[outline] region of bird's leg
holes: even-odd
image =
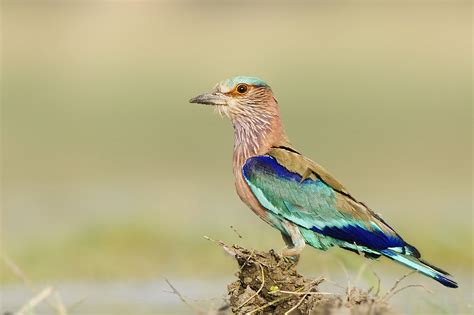
[[[306,244],[304,239],[299,230],[297,226],[289,222],[283,222],[283,224],[286,229],[288,233],[282,233],[282,237],[285,242],[287,246],[283,249],[281,255],[290,258],[293,262],[297,263],[299,260],[299,255],[303,250]]]

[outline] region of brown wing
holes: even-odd
[[[283,165],[289,170],[299,174],[306,178],[311,178],[315,180],[318,178],[339,192],[349,195],[349,194],[345,187],[325,169],[320,165],[304,156],[288,145],[284,146],[276,146],[272,147],[268,154],[276,158],[279,163]]]
[[[347,213],[349,213],[354,217],[366,222],[374,222],[382,229],[387,232],[394,232],[392,228],[386,224],[380,216],[371,210],[362,202],[355,199],[342,184],[325,169],[320,165],[304,156],[296,150],[288,143],[283,143],[285,144],[273,146],[267,154],[275,158],[279,164],[284,165],[289,171],[300,174],[304,179],[309,178],[314,180],[319,179],[329,185],[338,193],[337,197],[338,209]]]

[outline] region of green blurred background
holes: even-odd
[[[234,191],[231,168],[232,127],[209,108],[188,103],[189,98],[211,89],[216,82],[235,75],[259,76],[270,84],[279,101],[287,132],[297,148],[330,170],[353,194],[379,212],[408,240],[420,249],[426,259],[451,271],[472,296],[473,237],[472,196],[472,98],[471,4],[467,1],[364,1],[277,2],[185,1],[166,2],[140,1],[106,2],[80,1],[46,2],[2,1],[2,217],[2,248],[35,282],[114,281],[169,278],[211,279],[232,276],[236,265],[203,235],[263,250],[284,247],[278,233],[266,225],[241,203]],[[306,249],[300,266],[306,274],[343,273],[337,262],[342,261],[351,272],[356,272],[364,260],[336,249],[325,253]],[[399,277],[406,270],[384,260],[374,267]],[[20,282],[8,269],[2,267],[1,280],[5,285]],[[416,280],[443,292],[438,285],[415,276]],[[239,240],[231,225],[244,237]]]

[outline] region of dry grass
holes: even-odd
[[[6,253],[2,253],[1,256],[6,267],[16,276],[20,279],[27,288],[31,290],[33,296],[27,301],[16,311],[12,314],[19,315],[34,315],[37,307],[42,304],[47,304],[56,315],[67,315],[68,313],[67,309],[63,302],[59,291],[52,286],[48,285],[41,289],[37,288],[26,274]]]
[[[172,291],[170,292],[176,295],[197,314],[225,314],[229,313],[244,314],[340,314],[340,313],[381,315],[398,313],[389,304],[390,298],[407,288],[416,287],[423,287],[420,285],[410,285],[399,287],[403,280],[415,272],[410,272],[398,279],[386,293],[380,294],[380,280],[377,274],[373,274],[379,280],[377,286],[365,290],[352,285],[350,281],[344,286],[322,277],[315,279],[306,278],[297,272],[297,261],[280,255],[271,250],[267,252],[263,252],[247,249],[237,245],[230,246],[221,241],[217,241],[209,237],[205,238],[220,245],[226,253],[232,256],[237,262],[239,269],[236,275],[238,279],[228,285],[228,298],[220,308],[207,309],[199,308],[188,301],[170,282],[166,280]],[[328,283],[344,289],[344,293],[322,292],[319,287],[323,283]],[[363,265],[359,271],[358,279],[367,265]]]

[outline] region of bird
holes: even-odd
[[[282,253],[286,257],[299,257],[306,245],[325,251],[334,246],[360,254],[370,259],[376,259],[383,256],[415,270],[437,281],[446,287],[457,288],[458,284],[454,281],[449,273],[423,260],[419,251],[403,239],[380,215],[373,211],[364,203],[356,199],[341,183],[324,168],[301,153],[291,145],[283,127],[278,103],[270,86],[258,77],[237,76],[220,82],[210,91],[192,98],[188,102],[213,106],[223,116],[227,116],[232,123],[234,132],[233,169],[237,194],[248,207],[265,222],[280,231],[286,246]]]

